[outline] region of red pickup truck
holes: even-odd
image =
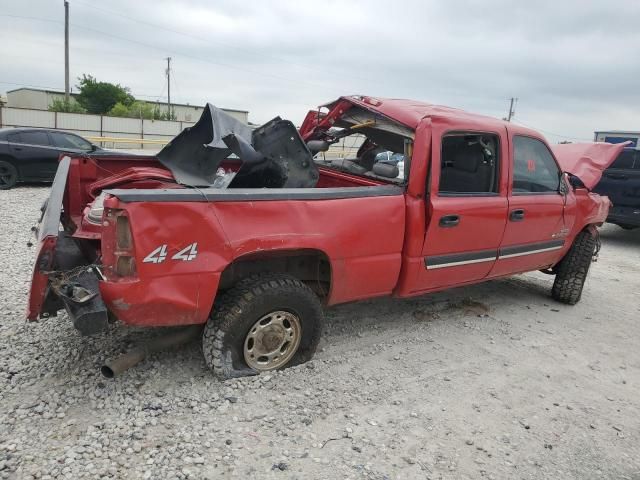
[[[349,95],[308,113],[299,131],[280,117],[253,131],[209,105],[200,122],[177,137],[156,157],[63,156],[38,229],[39,243],[27,313],[29,320],[51,316],[64,307],[81,334],[102,332],[116,319],[128,325],[153,327],[203,325],[202,343],[206,362],[218,377],[227,378],[280,368],[308,360],[314,354],[322,330],[323,306],[381,296],[409,297],[534,270],[556,275],[551,296],[562,303],[575,304],[580,298],[590,263],[598,248],[597,226],[606,220],[610,200],[589,191],[624,146],[599,143],[550,146],[539,133],[521,126],[455,109],[413,101]],[[326,159],[331,146],[345,139],[360,146],[353,158]]]

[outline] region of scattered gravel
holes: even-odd
[[[315,361],[283,371],[220,383],[207,371],[197,342],[177,352],[156,354],[116,380],[107,380],[98,373],[103,361],[158,333],[118,325],[100,336],[81,338],[65,316],[25,324],[24,314],[35,247],[26,247],[38,209],[49,189],[30,186],[0,192],[0,461],[0,478],[144,478],[184,478],[336,479],[449,478],[454,479],[596,478],[637,479],[640,475],[640,321],[640,231],[626,232],[614,226],[604,227],[601,260],[594,265],[581,302],[575,308],[557,304],[549,298],[552,277],[535,273],[409,300],[380,299],[328,309],[325,335]]]

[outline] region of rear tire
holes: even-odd
[[[573,244],[563,259],[561,260],[556,269],[556,276],[552,290],[552,297],[557,301],[571,305],[575,304],[580,300],[583,288],[585,283],[596,245],[596,237],[587,231],[582,231],[576,237]]]
[[[206,364],[219,379],[227,379],[257,374],[266,371],[284,368],[311,360],[320,339],[323,322],[323,313],[320,301],[312,290],[296,278],[282,274],[253,276],[243,280],[221,295],[214,305],[213,313],[204,329],[203,338],[203,351]],[[273,322],[273,329],[264,333],[264,342],[256,336],[263,323],[268,328]],[[261,347],[261,353],[252,358],[253,353],[258,351],[258,343]]]
[[[17,182],[18,178],[18,172],[15,166],[10,163],[6,161],[0,160],[0,190],[7,190],[13,188]]]

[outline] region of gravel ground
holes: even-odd
[[[328,309],[325,335],[315,361],[286,371],[220,383],[206,370],[198,343],[177,352],[157,354],[114,381],[99,375],[102,362],[156,333],[116,326],[108,334],[82,339],[64,315],[37,323],[24,323],[24,312],[35,249],[25,246],[47,188],[30,186],[0,192],[0,301],[0,478],[223,478],[330,479],[461,478],[640,479],[640,351],[639,347],[640,231],[626,232],[614,226],[605,226],[600,261],[594,264],[581,302],[575,308],[555,303],[549,295],[553,277],[535,273],[409,300],[382,299]]]

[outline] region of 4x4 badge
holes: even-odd
[[[155,249],[143,259],[143,263],[156,263],[156,264],[164,262],[167,257],[167,245],[163,244]],[[197,242],[189,245],[178,252],[171,257],[172,260],[187,261],[191,261],[195,259],[197,255]]]

